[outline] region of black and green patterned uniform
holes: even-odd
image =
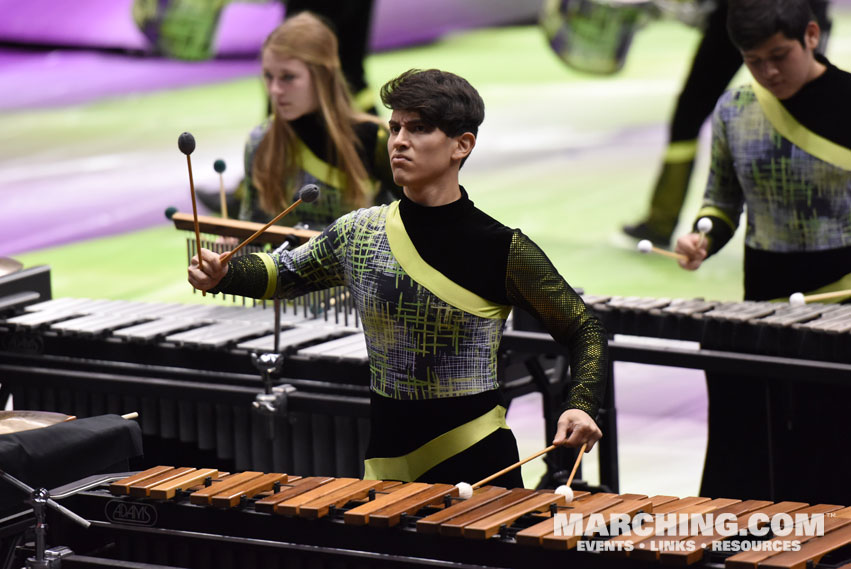
[[[298,138],[296,142],[299,155],[300,171],[289,187],[289,202],[294,201],[293,194],[306,184],[316,184],[320,189],[319,197],[315,202],[302,204],[279,223],[290,226],[300,223],[311,228],[321,229],[354,208],[343,200],[342,190],[346,180],[344,172],[335,166],[330,158],[329,140],[324,122],[318,114],[314,113],[289,122]],[[399,196],[400,191],[393,182],[388,158],[386,129],[375,123],[365,122],[354,125],[360,146],[358,151],[369,179],[366,185],[371,193],[367,196],[370,203],[386,203]],[[244,152],[245,184],[239,218],[264,224],[277,214],[264,211],[260,205],[258,190],[252,183],[253,161],[257,149],[272,124],[271,117],[251,131]]]
[[[741,87],[728,91],[719,101],[713,116],[713,138],[710,171],[703,205],[696,218],[707,216],[713,219],[710,255],[724,246],[737,228],[743,209],[746,217],[745,250],[745,299],[770,300],[788,297],[793,292],[814,292],[826,287],[848,289],[843,279],[851,279],[851,112],[848,105],[851,95],[851,74],[832,66],[821,56],[816,57],[828,66],[824,73],[787,100],[780,101],[758,85]]]
[[[481,479],[517,460],[516,443],[504,420],[505,412],[497,378],[497,351],[506,317],[512,306],[521,307],[540,319],[549,332],[571,352],[572,385],[564,408],[580,408],[594,418],[600,406],[605,383],[607,338],[600,324],[537,246],[520,231],[507,228],[477,209],[464,193],[462,199],[442,207],[423,207],[405,198],[389,205],[358,210],[343,216],[302,247],[272,255],[258,254],[234,261],[217,290],[261,298],[290,297],[337,285],[348,286],[362,320],[369,354],[372,400],[372,428],[364,475],[372,478],[453,482]],[[512,487],[522,486],[518,468],[501,481]]]
[[[817,55],[828,69],[790,98],[780,101],[757,85],[733,89],[720,98],[713,117],[713,140],[710,176],[700,215],[713,218],[710,253],[715,253],[732,237],[744,209],[746,222],[744,266],[745,300],[785,300],[794,292],[812,293],[851,288],[851,77]],[[714,497],[731,495],[759,499],[838,503],[848,498],[848,473],[851,469],[851,455],[843,450],[851,440],[851,428],[842,420],[851,396],[851,385],[829,384],[805,376],[792,380],[707,372],[709,407],[709,439],[700,495]],[[731,338],[704,338],[703,348],[725,349]]]

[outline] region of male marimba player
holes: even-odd
[[[496,357],[504,323],[512,305],[536,315],[555,339],[570,349],[572,381],[553,443],[577,447],[587,442],[589,450],[602,435],[594,419],[602,400],[607,370],[607,340],[601,325],[544,254],[528,237],[518,230],[508,228],[476,208],[459,182],[459,169],[474,148],[478,128],[484,117],[484,101],[466,80],[448,72],[411,70],[388,82],[381,90],[382,101],[392,112],[388,145],[394,179],[405,190],[402,199],[387,206],[361,209],[341,217],[318,236],[296,250],[237,258],[223,265],[218,255],[203,249],[203,271],[195,257],[189,266],[189,281],[198,289],[260,298],[291,297],[332,286],[348,286],[364,326],[371,370],[371,433],[365,461],[365,478],[451,483],[480,480],[518,461],[517,444],[505,421],[505,407],[498,388]],[[507,487],[523,487],[518,468],[492,482]]]
[[[747,217],[744,262],[744,287],[747,300],[787,300],[791,293],[851,289],[851,77],[815,51],[821,32],[806,0],[730,0],[727,28],[754,80],[754,84],[733,89],[721,96],[714,111],[711,166],[704,202],[697,218],[710,217],[714,226],[705,240],[696,232],[680,237],[675,250],[689,257],[680,266],[693,270],[731,239],[744,207]],[[790,382],[708,375],[709,409],[709,441],[701,495],[780,499],[841,503],[849,497],[851,429],[847,416],[851,386],[809,382],[806,377]]]

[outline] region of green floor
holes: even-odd
[[[641,256],[618,228],[642,215],[665,142],[664,126],[698,38],[697,31],[672,22],[653,22],[637,36],[623,72],[611,77],[587,76],[567,69],[550,51],[536,27],[476,31],[448,37],[433,45],[374,55],[366,62],[372,85],[378,85],[407,68],[439,67],[464,75],[480,90],[488,109],[477,148],[462,171],[462,181],[478,206],[508,225],[520,227],[541,245],[571,284],[594,294],[736,299],[741,296],[741,235],[695,273],[681,270],[668,258]],[[248,79],[229,83],[115,99],[84,106],[0,116],[6,132],[0,139],[2,163],[33,164],[33,169],[47,161],[89,158],[108,153],[134,153],[139,170],[173,168],[175,192],[189,192],[174,140],[178,131],[191,130],[212,158],[223,149],[237,156],[249,129],[263,113],[264,100],[258,80]],[[202,301],[185,281],[185,235],[164,223],[147,230],[16,255],[25,265],[50,264],[54,296],[93,297],[155,301]],[[835,22],[829,55],[840,67],[851,67],[851,9],[834,10]],[[705,131],[682,227],[686,229],[699,202],[707,166]]]

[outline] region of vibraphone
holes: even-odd
[[[583,300],[599,318],[612,338],[609,343],[610,360],[700,369],[761,378],[848,385],[851,378],[851,306],[821,303],[796,306],[783,302],[724,302],[708,300],[603,296],[584,294]],[[599,422],[605,435],[599,442],[601,482],[613,490],[618,488],[618,468],[616,414],[612,371]],[[502,343],[502,349],[523,354],[563,354],[565,349],[526,318],[515,318],[515,330],[505,333]],[[688,341],[667,343],[637,341],[630,336]]]
[[[851,369],[847,366],[821,366],[815,362],[851,363],[851,305],[813,303],[797,306],[784,302],[724,302],[699,299],[679,299],[601,296],[585,295],[584,300],[600,319],[609,333],[672,339],[698,342],[706,349],[782,358],[791,364],[791,360],[806,360],[814,363],[809,367],[844,371]],[[768,359],[753,358],[754,361],[769,363]],[[824,378],[831,374],[825,371]]]
[[[457,488],[448,484],[402,483],[350,478],[302,477],[260,472],[223,473],[216,470],[160,466],[116,480],[95,484],[61,501],[64,506],[94,523],[88,530],[77,530],[57,516],[50,521],[51,545],[63,544],[84,557],[90,550],[116,560],[192,568],[273,567],[650,567],[662,564],[710,567],[837,567],[851,560],[851,508],[837,505],[675,496],[576,492],[574,502],[565,505],[563,496],[547,491],[482,487],[467,501],[457,499]],[[724,514],[725,533],[692,522],[699,518],[721,520]],[[773,525],[777,516],[788,516],[788,523]],[[821,529],[812,521],[821,514]]]
[[[280,349],[285,355],[280,373],[274,378],[281,401],[272,413],[262,414],[253,404],[265,385],[251,355],[273,351],[274,313],[270,306],[210,303],[190,305],[62,298],[26,306],[23,313],[0,319],[0,371],[3,387],[13,394],[16,408],[63,412],[80,417],[139,411],[148,456],[156,457],[155,444],[174,441],[209,452],[225,466],[237,469],[295,470],[309,474],[360,476],[368,432],[368,363],[363,332],[354,313],[329,300],[331,295],[316,293],[283,310]],[[526,380],[511,385],[509,399],[537,389]]]
[[[272,351],[274,312],[261,306],[161,304],[64,298],[26,306],[25,312],[0,321],[0,365],[4,387],[13,394],[16,408],[64,412],[82,417],[138,411],[148,449],[155,441],[179,441],[233,463],[234,468],[303,468],[305,473],[359,474],[368,432],[368,366],[363,334],[352,314],[311,312],[309,298],[283,314],[280,347],[285,356],[281,374],[294,379],[273,378],[276,384],[286,381],[286,387],[278,387],[282,401],[273,413],[261,414],[252,410],[257,394],[265,392],[264,378],[252,362],[251,353]]]

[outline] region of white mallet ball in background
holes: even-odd
[[[699,232],[703,233],[707,233],[711,231],[713,226],[712,220],[706,217],[698,219],[697,227]]]
[[[459,492],[459,498],[466,500],[472,497],[473,493],[473,489],[471,484],[464,482],[459,482],[456,486]]]
[[[805,298],[803,294],[799,292],[791,294],[789,298],[789,303],[794,306],[801,306],[806,304]]]
[[[647,253],[651,252],[653,246],[650,240],[644,240],[638,241],[637,247],[639,252],[643,253]]]
[[[572,490],[569,486],[565,485],[561,485],[555,489],[554,493],[564,496],[565,503],[571,503],[574,498],[574,494]]]

